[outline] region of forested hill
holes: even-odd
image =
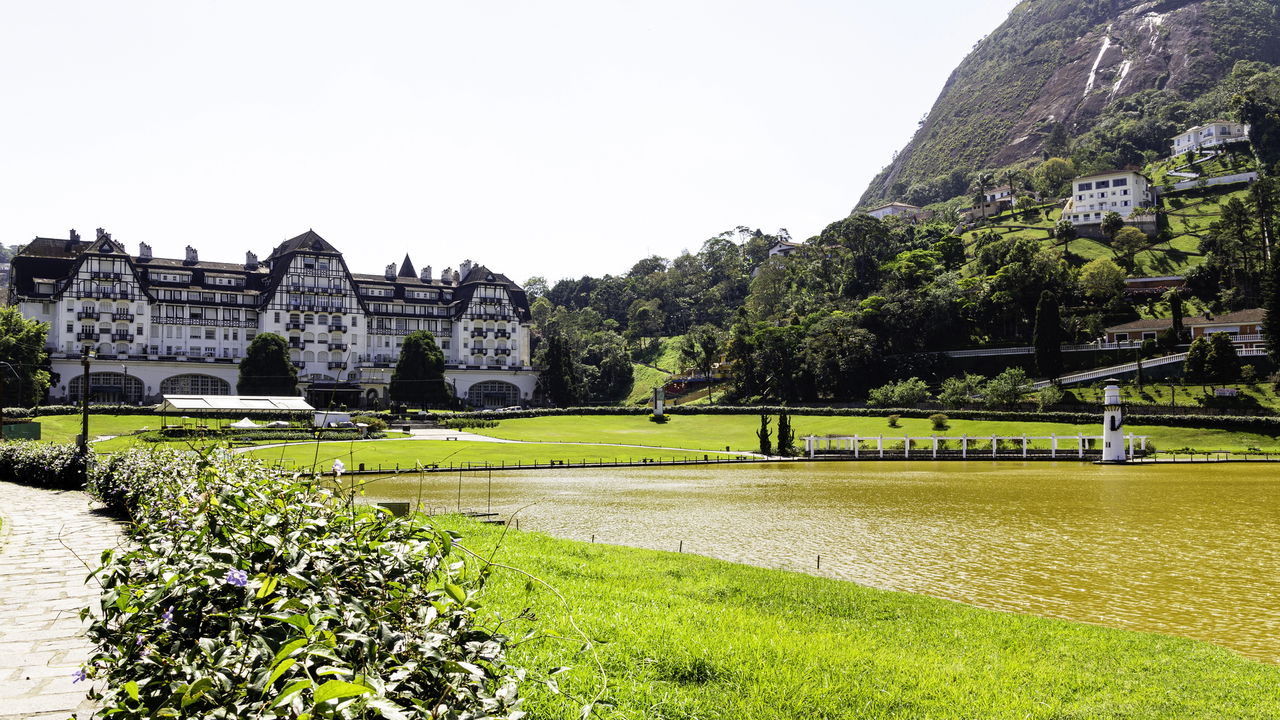
[[[1019,4],[996,30],[980,41],[951,75],[930,112],[911,141],[873,181],[858,203],[862,209],[884,200],[900,200],[923,206],[966,193],[970,174],[983,169],[1008,168],[1028,159],[1065,154],[1068,146],[1079,170],[1141,164],[1143,152],[1163,152],[1173,131],[1226,114],[1234,90],[1225,83],[1238,60],[1280,63],[1280,0],[1028,0]]]

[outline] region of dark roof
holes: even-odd
[[[1189,317],[1183,322],[1188,326],[1213,325],[1239,323],[1259,323],[1263,321],[1265,314],[1265,310],[1260,308],[1251,308],[1211,317]]]
[[[1172,318],[1145,318],[1130,322],[1105,328],[1107,333],[1149,330],[1161,330],[1172,326]]]
[[[416,278],[417,274],[415,270],[408,254],[406,253],[405,257],[400,267],[398,274],[398,278]]]
[[[268,259],[274,258],[302,250],[310,252],[319,252],[340,254],[335,248],[310,228],[307,232],[285,241],[273,249]]]

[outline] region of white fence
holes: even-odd
[[[1198,187],[1202,183],[1207,186],[1236,183],[1257,180],[1258,174],[1256,171],[1249,172],[1210,178],[1200,178],[1177,183],[1172,186],[1174,190],[1183,190]]]
[[[1062,376],[1056,380],[1059,385],[1077,384],[1106,378],[1111,375],[1136,372],[1139,365],[1138,361]],[[1188,353],[1184,352],[1170,355],[1146,359],[1141,362],[1141,366],[1145,368],[1155,367],[1184,361]],[[1267,355],[1267,350],[1259,348],[1237,348],[1237,354],[1242,357],[1253,357]],[[1040,389],[1048,386],[1051,381],[1045,380],[1033,383],[1033,389]]]
[[[956,441],[960,442],[960,458],[999,457],[1000,442],[1015,444],[1015,454],[1020,443],[1021,457],[1029,457],[1032,441],[1042,440],[1049,441],[1049,458],[1084,458],[1088,445],[1085,441],[1103,441],[1103,436],[1087,436],[1083,434],[1059,436],[1052,434],[1048,436],[967,436],[858,436],[808,436],[804,437],[806,454],[812,459],[820,451],[829,453],[840,452],[851,454],[854,459],[883,459],[889,451],[892,457],[911,458],[915,442],[915,457],[936,459],[940,450],[939,442]],[[1129,457],[1134,456],[1135,446],[1145,453],[1148,437],[1128,434]],[[892,443],[902,442],[901,455],[897,448],[885,448],[886,440]],[[980,450],[979,445],[989,442],[990,450]],[[1060,441],[1067,441],[1068,447],[1060,447]],[[975,446],[971,451],[970,442]]]

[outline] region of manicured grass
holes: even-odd
[[[158,443],[144,441],[140,435],[125,435],[93,443],[91,447],[94,451],[100,454],[117,452],[136,447],[144,448],[153,447],[163,447],[190,448],[199,450],[214,446],[224,446],[228,445],[227,439],[180,439]],[[284,442],[279,440],[265,440],[256,442],[237,442],[235,446],[240,447],[259,445],[272,445]],[[384,431],[385,438],[409,438],[409,433],[393,431]]]
[[[413,468],[417,465],[510,464],[548,464],[551,460],[568,462],[654,459],[701,459],[708,454],[702,451],[681,451],[569,444],[504,443],[460,441],[394,440],[396,441],[342,442],[305,443],[250,451],[248,455],[271,462],[283,462],[291,467],[328,470],[338,458],[354,471],[363,462],[367,469],[379,466],[386,468]]]
[[[640,416],[565,416],[504,420],[496,427],[476,431],[493,437],[541,442],[599,442],[692,448],[696,449],[754,451],[759,445],[755,433],[760,424],[757,415],[672,415],[669,423],[657,425]],[[884,434],[887,442],[905,435],[920,436],[936,435],[958,436],[1023,435],[1101,435],[1101,423],[1084,425],[1045,422],[952,420],[947,431],[934,431],[928,419],[900,419],[901,428],[890,428],[884,417],[791,416],[798,444],[802,447],[802,436],[831,434],[873,436]],[[1167,449],[1189,447],[1205,451],[1242,451],[1250,447],[1280,450],[1280,439],[1264,435],[1220,430],[1131,425],[1128,430],[1138,435],[1149,435],[1157,448]]]
[[[1280,667],[1248,661],[1222,648],[1196,641],[992,611],[926,597],[871,589],[850,583],[678,554],[553,539],[539,533],[507,533],[494,559],[534,575],[563,595],[564,602],[538,582],[505,568],[495,569],[479,601],[504,619],[503,631],[516,638],[533,629],[534,639],[514,644],[509,658],[539,676],[552,667],[570,668],[556,677],[561,695],[530,681],[521,690],[532,718],[578,718],[584,703],[603,692],[600,717],[712,719],[873,718],[915,719],[930,718],[1042,719],[1059,718],[1272,718],[1280,714]],[[502,530],[459,518],[437,518],[438,524],[463,533],[462,546],[488,557]],[[587,650],[575,625],[594,642]],[[597,655],[608,681],[595,667]]]
[[[621,404],[628,405],[644,404],[650,400],[653,387],[665,384],[668,378],[669,374],[641,364],[633,363],[633,386],[629,397]]]
[[[144,428],[159,429],[162,425],[162,419],[157,415],[123,415],[89,414],[89,432],[91,441],[94,437],[124,435]],[[65,443],[72,443],[80,432],[81,418],[80,414],[41,416],[34,419],[41,424],[41,439],[46,442]]]
[[[1132,385],[1121,385],[1122,398],[1129,404],[1148,405],[1171,405],[1176,399],[1177,407],[1197,407],[1196,398],[1212,394],[1214,388],[1234,388],[1241,394],[1255,398],[1262,406],[1280,413],[1280,399],[1272,383],[1212,385],[1173,385],[1150,382],[1139,388]],[[1082,402],[1088,404],[1101,404],[1103,393],[1102,388],[1086,387],[1067,388]]]

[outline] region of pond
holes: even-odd
[[[1263,464],[1104,466],[1077,463],[955,462],[823,463],[547,471],[425,476],[375,480],[366,487],[368,501],[421,499],[424,507],[447,508],[462,507],[510,514],[519,508],[520,529],[546,532],[560,537],[699,554],[732,561],[834,577],[886,589],[920,593],[984,607],[1185,636],[1214,642],[1256,659],[1280,663],[1280,466]]]

